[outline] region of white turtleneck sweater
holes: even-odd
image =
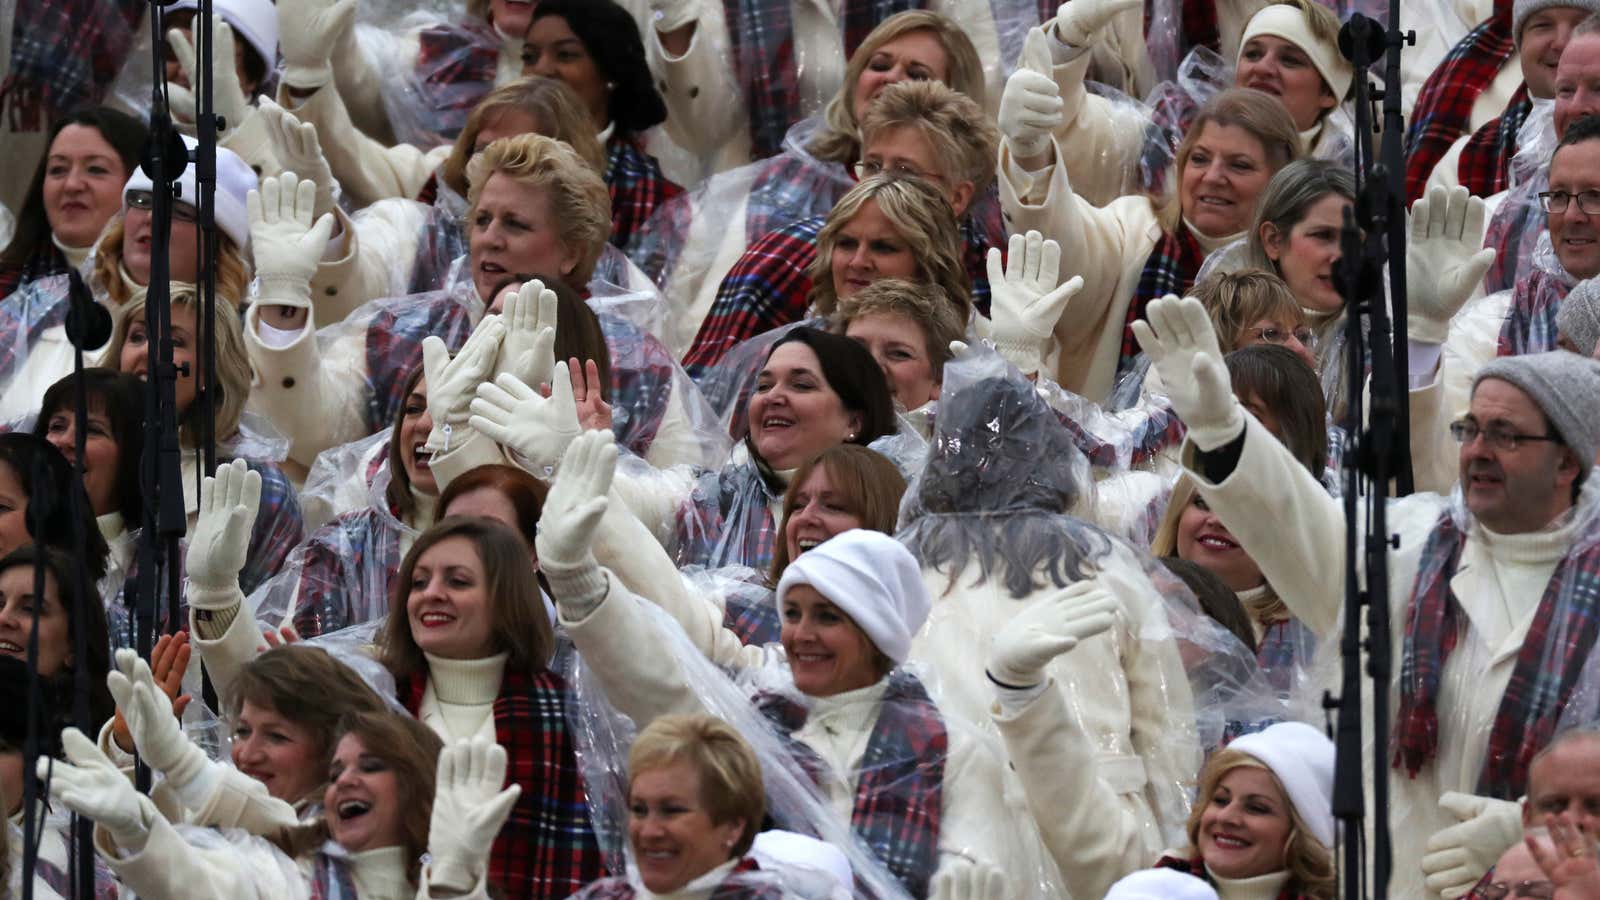
[[[61,252],[72,269],[80,269],[83,264],[93,249],[93,245],[85,247],[76,247],[70,246],[61,241],[53,232],[51,238],[52,244]]]
[[[493,706],[500,690],[508,654],[502,653],[494,656],[472,660],[458,660],[425,654],[429,667],[429,678],[419,708],[418,719],[448,742],[475,737],[495,738]]]
[[[822,787],[833,810],[846,821],[850,819],[855,800],[855,788],[860,776],[860,764],[881,708],[880,703],[888,685],[887,680],[881,679],[869,686],[831,696],[814,698],[805,725],[794,735],[824,759],[832,773],[847,773],[848,777],[836,777]]]
[[[1290,877],[1290,873],[1285,870],[1251,878],[1235,879],[1222,878],[1210,871],[1208,866],[1207,871],[1213,881],[1220,900],[1275,900]]]
[[[367,850],[349,855],[350,871],[360,900],[411,900],[418,895],[416,887],[409,882],[406,876],[407,863],[404,847],[394,846]]]

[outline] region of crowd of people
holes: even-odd
[[[1387,822],[1393,851],[1388,897],[1600,899],[1600,425],[1600,0],[1392,0],[1419,40],[1403,54],[1406,372],[1374,372],[1372,344],[1392,338],[1350,307],[1342,253],[1358,202],[1360,72],[1340,53],[1341,20],[1387,6],[1317,0],[876,2],[865,0],[214,0],[206,23],[196,0],[17,0],[0,14],[0,549],[0,897],[472,898],[1330,900],[1341,892],[1340,849]],[[1345,478],[1374,379],[1403,382],[1410,487],[1389,486],[1385,590],[1392,649],[1390,736],[1366,750],[1364,834],[1337,818],[1324,693],[1338,692],[1347,597]],[[193,152],[205,93],[217,117],[214,181],[190,164],[168,185],[144,171],[155,91]],[[175,394],[168,434],[147,426],[151,375]],[[84,338],[85,302],[109,314],[109,337]]]

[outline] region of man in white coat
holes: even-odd
[[[1421,897],[1426,837],[1460,822],[1440,796],[1451,791],[1514,801],[1526,788],[1528,765],[1550,736],[1600,626],[1600,486],[1588,476],[1600,442],[1600,363],[1562,351],[1494,360],[1476,376],[1468,413],[1451,427],[1459,442],[1460,490],[1452,497],[1421,493],[1391,502],[1388,521],[1400,542],[1389,558],[1391,636],[1397,660],[1389,691],[1394,717],[1391,822],[1395,839],[1394,896]],[[1169,390],[1173,407],[1188,427],[1187,467],[1205,501],[1260,567],[1294,615],[1318,633],[1329,634],[1340,626],[1344,593],[1343,518],[1340,506],[1232,395],[1212,328],[1198,300],[1170,298],[1151,304],[1148,321],[1134,328]],[[1494,805],[1483,814],[1502,817],[1506,808]],[[1498,854],[1478,864],[1475,880]]]

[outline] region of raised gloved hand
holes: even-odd
[[[1083,287],[1084,279],[1079,275],[1058,286],[1060,248],[1058,242],[1044,239],[1038,231],[1030,231],[1025,235],[1011,235],[1004,265],[998,248],[989,249],[987,263],[991,292],[991,339],[997,351],[1028,376],[1037,373],[1053,339],[1054,330],[1068,303]]]
[[[1042,29],[1034,28],[1028,32],[1018,67],[1005,83],[998,115],[999,129],[1010,146],[1014,157],[1021,159],[1038,158],[1050,149],[1051,136],[1064,122],[1063,103],[1059,88],[1053,77],[1047,37]]]
[[[193,697],[182,693],[182,682],[192,656],[192,651],[186,630],[160,636],[151,651],[151,661],[146,670],[154,670],[151,679],[166,699],[173,717],[180,720]],[[123,752],[132,753],[136,750],[135,737],[131,730],[117,690],[113,688],[112,693],[118,704],[113,722],[112,739]]]
[[[238,459],[218,466],[216,474],[203,479],[197,520],[189,540],[185,561],[190,587],[186,598],[192,608],[214,610],[232,606],[239,599],[238,576],[246,561],[252,528],[258,512],[261,489],[261,476],[248,468],[245,460]]]
[[[258,103],[258,111],[277,158],[285,170],[296,174],[301,180],[313,182],[316,187],[315,203],[312,212],[314,218],[319,219],[326,215],[332,215],[337,207],[341,188],[322,149],[315,125],[302,121],[267,97],[262,97]]]
[[[1111,628],[1118,605],[1114,597],[1095,580],[1087,580],[1074,583],[1048,597],[1028,605],[995,634],[989,657],[988,672],[992,679],[1003,685],[1020,688],[1030,687],[1043,682],[1045,667],[1057,656],[1069,652],[1082,641]]]
[[[203,807],[222,776],[218,764],[213,764],[202,749],[187,738],[166,692],[156,681],[150,668],[133,650],[124,648],[115,652],[114,667],[107,677],[107,684],[139,753],[150,766],[164,775],[168,785],[175,789],[186,808],[197,810]]]
[[[1142,7],[1142,0],[1070,0],[1059,7],[1054,23],[1057,39],[1070,46],[1087,48],[1092,42],[1094,37],[1119,14]]]
[[[501,352],[501,343],[506,330],[501,317],[490,315],[481,320],[453,360],[444,341],[431,334],[422,343],[423,362],[427,387],[427,403],[433,426],[427,441],[427,449],[437,453],[448,452],[453,444],[452,432],[460,429],[469,419],[469,407],[479,386],[487,382],[496,358]]]
[[[62,740],[67,762],[40,757],[36,769],[39,779],[49,779],[51,797],[54,802],[92,820],[107,831],[119,847],[133,851],[143,849],[152,824],[160,814],[150,800],[137,792],[131,781],[78,729],[69,727],[62,732]]]
[[[552,384],[555,363],[554,350],[559,297],[539,280],[535,279],[521,285],[517,292],[506,297],[501,317],[505,323],[505,335],[494,371],[495,375],[509,374],[528,385]]]
[[[930,886],[929,900],[1007,900],[1011,895],[1009,882],[1004,873],[996,867],[983,863],[975,863],[959,859],[951,859],[942,863]]]
[[[214,112],[224,120],[218,130],[219,139],[225,137],[243,125],[247,118],[257,114],[245,94],[238,76],[233,29],[218,16],[213,15],[212,94]],[[199,85],[196,45],[180,29],[168,29],[167,40],[190,86]],[[168,93],[169,104],[175,116],[183,121],[196,122],[199,99],[193,89],[169,84]],[[197,41],[199,25],[198,20],[194,25]]]
[[[1243,411],[1233,393],[1214,329],[1202,304],[1193,297],[1181,299],[1170,295],[1150,303],[1147,309],[1147,322],[1135,322],[1132,327],[1137,340],[1159,374],[1173,408],[1188,428],[1188,435],[1202,451],[1214,450],[1238,437],[1244,427]]]
[[[670,33],[697,21],[701,14],[699,0],[648,0],[654,27],[657,32],[664,34]]]
[[[1482,247],[1487,206],[1482,198],[1471,196],[1467,188],[1434,186],[1411,207],[1411,238],[1407,248],[1407,331],[1410,339],[1428,343],[1444,343],[1451,319],[1472,295],[1496,257],[1496,250]]]
[[[567,619],[575,621],[585,619],[604,598],[608,583],[593,553],[594,538],[609,505],[609,493],[615,471],[617,452],[612,435],[607,431],[587,431],[572,442],[563,457],[561,468],[543,508],[535,546],[542,570],[546,573],[554,599]]]
[[[477,738],[450,743],[440,752],[429,834],[427,883],[432,889],[458,893],[470,892],[486,876],[491,845],[522,792],[516,783],[502,789],[507,771],[507,752],[493,741]]]
[[[333,78],[332,57],[339,40],[351,28],[357,0],[277,0],[277,14],[284,27],[280,28],[280,52],[284,61],[283,82],[292,88],[310,90],[328,84]]]
[[[257,305],[311,308],[311,283],[334,225],[334,218],[326,213],[312,224],[317,186],[313,182],[302,180],[292,171],[262,179],[259,189],[250,191],[247,200],[252,245],[256,263]]]
[[[1455,792],[1446,792],[1440,797],[1439,806],[1458,820],[1458,824],[1441,829],[1428,840],[1421,863],[1429,892],[1438,892],[1446,900],[1466,895],[1507,849],[1521,841],[1523,834],[1521,807],[1519,803]]]
[[[561,361],[555,365],[552,375],[551,394],[547,399],[514,376],[504,375],[478,386],[475,399],[470,404],[469,427],[523,456],[537,471],[555,467],[571,442],[582,432],[567,364]]]

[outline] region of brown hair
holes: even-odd
[[[897,128],[912,128],[922,133],[950,184],[964,181],[972,183],[974,197],[982,194],[994,181],[1000,133],[981,106],[972,98],[937,81],[903,81],[884,88],[870,104],[860,126],[862,153],[877,134]]]
[[[722,720],[711,715],[678,715],[659,716],[638,734],[629,751],[629,792],[631,797],[633,780],[641,773],[682,761],[696,770],[700,780],[700,802],[714,826],[743,819],[744,830],[729,852],[729,859],[741,858],[748,852],[761,826],[765,811],[765,790],[761,767],[756,755],[737,730]]]
[[[579,252],[579,258],[571,273],[556,273],[573,285],[588,284],[611,231],[611,210],[608,190],[599,173],[564,142],[539,134],[524,134],[496,140],[468,162],[466,172],[468,183],[468,232],[482,189],[492,175],[503,174],[517,183],[542,190],[548,205],[549,222],[569,248]]]
[[[508,653],[507,667],[532,672],[544,671],[554,647],[553,631],[544,606],[527,548],[519,534],[501,523],[481,518],[452,517],[441,520],[418,537],[400,565],[394,584],[390,613],[378,635],[379,660],[398,680],[423,675],[428,668],[422,650],[415,642],[406,610],[413,572],[421,555],[434,546],[453,538],[464,538],[472,544],[484,574],[494,651]]]
[[[1259,343],[1226,354],[1224,358],[1235,395],[1242,399],[1252,395],[1264,406],[1271,410],[1278,424],[1277,437],[1299,462],[1307,468],[1315,478],[1321,479],[1327,464],[1327,426],[1325,400],[1317,374],[1299,355],[1285,347]]]
[[[1195,283],[1189,293],[1205,307],[1224,353],[1237,349],[1244,332],[1258,321],[1265,319],[1280,320],[1294,325],[1305,324],[1305,314],[1285,282],[1277,274],[1258,268],[1245,268],[1230,272],[1215,271]]]
[[[846,335],[850,323],[856,319],[871,315],[896,315],[912,321],[921,331],[936,383],[941,383],[945,363],[951,358],[950,343],[965,338],[965,325],[958,319],[958,307],[937,284],[917,284],[896,278],[885,278],[874,282],[850,297],[840,299],[830,329],[836,334]]]
[[[1262,769],[1268,773],[1291,822],[1291,828],[1282,853],[1283,865],[1290,875],[1285,891],[1316,900],[1334,900],[1336,887],[1336,875],[1331,850],[1322,846],[1313,838],[1275,773],[1255,758],[1240,750],[1224,749],[1216,752],[1206,761],[1199,775],[1199,789],[1187,822],[1186,833],[1190,841],[1189,856],[1199,856],[1198,839],[1201,818],[1219,784],[1227,774],[1239,768],[1250,767]]]
[[[132,295],[121,275],[123,242],[125,235],[123,218],[119,215],[113,219],[95,249],[91,283],[97,293],[102,293],[118,306],[125,304]],[[216,295],[219,300],[225,299],[236,305],[242,304],[247,298],[251,276],[242,253],[231,237],[219,230],[217,234],[216,281]]]
[[[548,497],[549,487],[518,467],[502,464],[490,464],[476,467],[455,478],[440,496],[438,508],[441,517],[446,517],[450,506],[463,495],[482,489],[491,490],[506,498],[515,511],[518,531],[529,546],[533,546],[544,501]]]
[[[1292,118],[1278,99],[1260,91],[1242,88],[1230,88],[1217,93],[1198,110],[1177,150],[1176,169],[1180,176],[1207,124],[1238,127],[1255,137],[1261,144],[1266,165],[1274,174],[1303,155],[1299,133]],[[1175,198],[1163,213],[1162,224],[1169,231],[1176,227],[1182,214],[1180,202]]]
[[[894,464],[877,452],[856,444],[845,443],[830,448],[798,467],[783,497],[782,510],[769,578],[772,584],[776,584],[790,561],[785,537],[789,519],[796,505],[797,493],[815,469],[824,468],[847,511],[861,520],[863,528],[893,535],[895,530],[900,501],[906,489],[906,481]]]
[[[406,408],[411,394],[416,391],[424,376],[424,367],[420,362],[406,379],[400,393],[401,403],[391,426],[387,452],[387,464],[390,480],[385,490],[385,499],[391,509],[395,510],[402,521],[410,521],[418,509],[412,493],[412,486],[403,461],[404,450],[400,445],[401,428],[407,415]]]
[[[219,277],[215,311],[215,367],[217,395],[213,402],[214,414],[214,435],[219,442],[237,434],[253,380],[253,371],[245,342],[241,317],[235,305],[223,294]],[[145,323],[146,295],[141,295],[128,303],[122,316],[118,318],[104,359],[120,369],[120,357],[133,322]],[[194,375],[196,386],[195,402],[180,415],[178,423],[185,447],[199,447],[204,411],[201,373],[197,371]],[[196,317],[196,363],[203,366],[203,349],[199,346],[200,306],[198,294],[194,288],[186,287],[170,292],[171,306],[192,309]],[[152,368],[155,348],[150,348]]]
[[[579,157],[597,172],[604,173],[606,166],[605,152],[595,134],[592,120],[575,93],[561,81],[540,76],[528,76],[495,88],[481,99],[471,112],[440,172],[441,180],[455,192],[465,195],[469,189],[466,167],[476,152],[476,141],[486,118],[505,111],[524,112],[534,119],[539,133],[568,144]]]

